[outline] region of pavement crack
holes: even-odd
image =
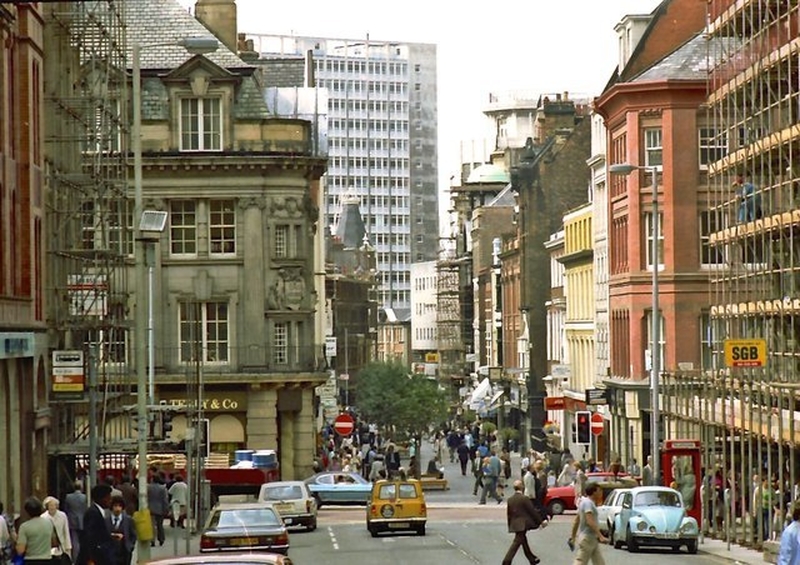
[[[473,563],[480,565],[483,562],[476,556],[462,547],[458,545],[458,543],[450,539],[442,533],[438,532],[437,535],[446,543],[458,551]]]

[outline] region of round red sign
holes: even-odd
[[[351,435],[354,430],[355,426],[355,422],[352,416],[346,413],[342,413],[336,417],[333,425],[334,429],[338,434],[343,436],[347,436]]]
[[[595,435],[601,435],[604,430],[604,420],[602,416],[597,413],[593,413],[591,419],[591,432]]]

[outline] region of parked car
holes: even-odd
[[[623,494],[631,490],[628,488],[616,488],[609,493],[606,497],[603,504],[597,507],[598,516],[598,525],[601,532],[608,536],[613,529],[616,516],[622,507]]]
[[[379,480],[372,487],[370,500],[367,506],[366,519],[367,529],[373,537],[377,537],[380,532],[391,531],[414,531],[419,535],[426,535],[427,509],[422,487],[420,482],[416,480]]]
[[[304,480],[310,491],[317,501],[317,507],[321,508],[323,504],[348,505],[366,505],[373,485],[359,474],[353,472],[329,471],[316,474]]]
[[[566,510],[576,510],[576,504],[573,485],[567,486],[559,486],[549,487],[544,500],[544,506],[547,508],[550,515],[556,515],[561,514]],[[606,495],[616,488],[629,488],[638,486],[638,482],[632,476],[625,474],[621,474],[615,475],[608,472],[598,472],[596,473],[587,473],[587,481],[592,481],[598,483]]]
[[[293,561],[289,557],[280,554],[262,553],[219,553],[215,554],[205,554],[190,556],[168,558],[155,560],[149,562],[155,565],[293,565]]]
[[[302,481],[276,481],[263,484],[258,495],[258,500],[263,502],[270,503],[278,512],[287,527],[294,526],[303,526],[311,532],[317,528],[317,503],[306,484]]]
[[[684,544],[691,555],[697,552],[699,529],[696,520],[686,514],[684,503],[679,492],[674,489],[666,487],[649,486],[633,488],[623,494],[622,507],[615,520],[611,541],[615,548],[619,548],[625,543],[629,551],[634,552],[641,546],[667,546],[678,552]]]
[[[289,536],[285,526],[278,513],[271,505],[261,502],[251,503],[225,503],[216,505],[210,513],[200,539],[200,552],[210,552],[240,550],[262,550],[276,553],[287,554],[289,550]]]

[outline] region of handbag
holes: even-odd
[[[66,553],[61,543],[59,538],[55,527],[55,523],[50,520],[53,528],[53,532],[51,536],[51,548],[57,548],[62,552],[57,556],[53,556],[52,560],[54,564],[57,563],[60,565],[72,565],[72,560],[70,555]]]

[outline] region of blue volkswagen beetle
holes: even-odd
[[[360,474],[354,472],[329,471],[316,474],[304,480],[320,508],[323,504],[330,505],[366,505],[372,491],[372,483],[363,478]]]
[[[686,546],[690,554],[697,554],[699,529],[695,519],[687,515],[681,495],[678,491],[667,487],[650,486],[633,488],[623,496],[621,508],[614,521],[614,527],[611,533],[611,542],[616,549],[625,544],[629,552],[636,552],[642,546],[652,546],[669,547],[678,552],[682,546]]]

